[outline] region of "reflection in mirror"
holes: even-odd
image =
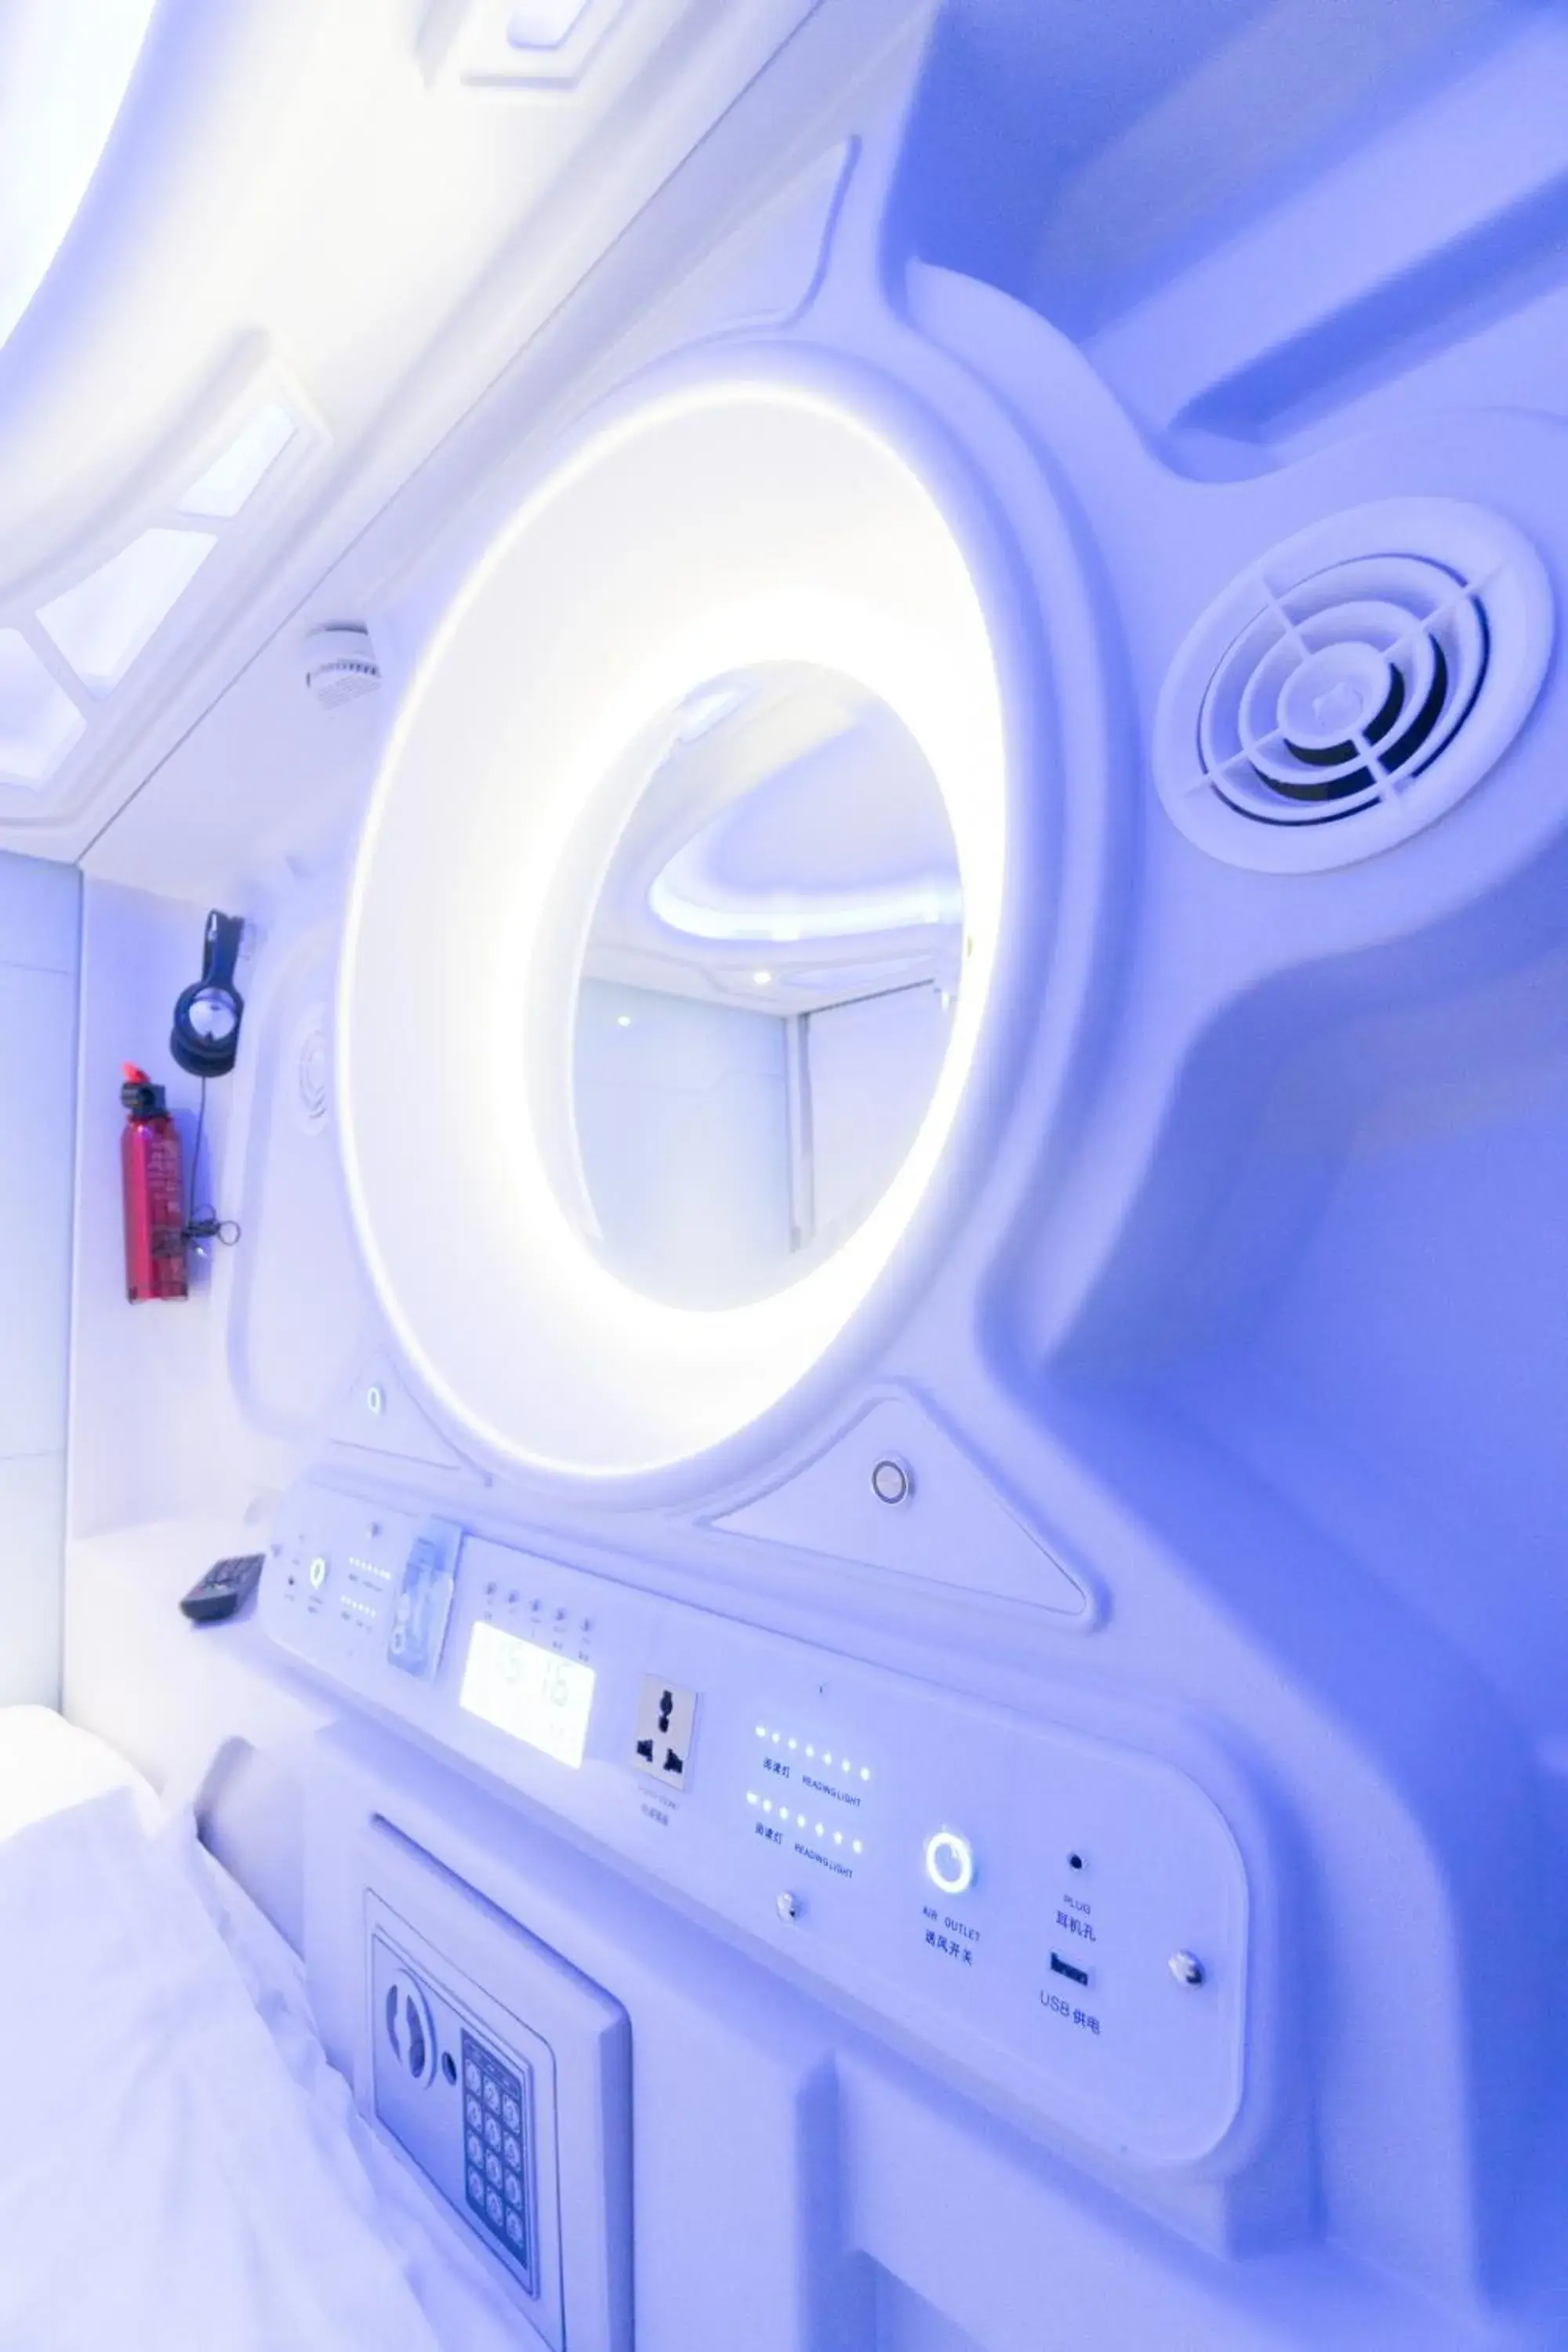
[[[572,1081],[583,1215],[606,1261],[631,1287],[684,1307],[723,1307],[774,1292],[830,1254],[870,1213],[918,1135],[947,1048],[963,948],[957,853],[938,782],[911,735],[890,709],[845,677],[812,665],[770,665],[715,680],[692,694],[643,739],[637,798],[611,856],[590,920],[576,1003]]]

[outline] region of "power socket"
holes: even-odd
[[[699,1695],[655,1676],[644,1676],[641,1684],[634,1739],[633,1760],[636,1768],[673,1788],[689,1784]]]

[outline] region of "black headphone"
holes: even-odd
[[[226,1076],[234,1066],[245,1003],[233,981],[244,925],[241,919],[213,910],[208,915],[205,934],[203,971],[199,980],[181,993],[174,1007],[170,1049],[174,1061],[184,1071],[203,1079]]]

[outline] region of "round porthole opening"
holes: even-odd
[[[884,1278],[950,1140],[995,965],[1007,824],[1004,709],[986,614],[965,547],[928,480],[871,421],[815,386],[745,380],[668,393],[587,438],[523,509],[467,584],[413,686],[371,803],[351,897],[341,975],[336,1076],[348,1193],[378,1296],[408,1361],[443,1410],[489,1452],[543,1473],[624,1480],[688,1462],[750,1426],[804,1379]]]

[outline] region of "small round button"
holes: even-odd
[[[896,1457],[889,1456],[879,1460],[873,1467],[870,1482],[874,1495],[881,1502],[889,1506],[900,1505],[908,1500],[912,1492],[913,1483],[912,1475],[907,1465]]]
[[[961,1895],[970,1888],[975,1876],[973,1853],[968,1840],[957,1832],[944,1829],[934,1833],[927,1840],[924,1850],[924,1865],[929,1879],[942,1894],[952,1896]]]
[[[801,1899],[793,1892],[787,1890],[780,1893],[776,1897],[775,1907],[781,1919],[786,1922],[793,1922],[799,1917],[802,1908]]]

